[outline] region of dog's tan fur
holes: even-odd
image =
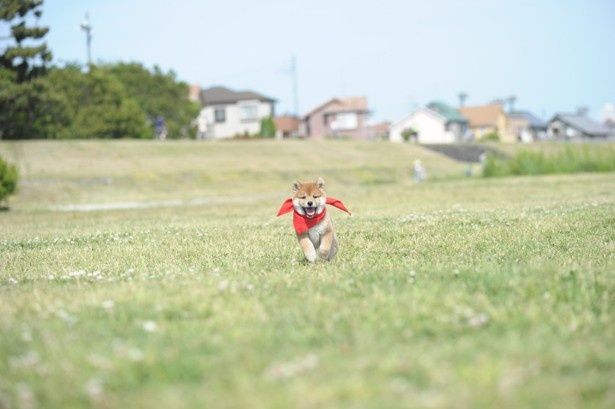
[[[336,256],[338,249],[338,243],[329,212],[327,213],[321,222],[309,229],[307,233],[297,235],[298,240],[302,250],[306,258],[309,262],[315,262],[318,257],[327,261],[331,260]],[[316,214],[320,214],[325,210],[326,196],[324,189],[324,180],[320,178],[315,182],[295,182],[293,185],[293,206],[296,211],[301,214],[305,214],[305,207],[316,207]]]

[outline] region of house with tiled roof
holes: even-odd
[[[326,137],[346,137],[356,139],[370,139],[371,133],[368,124],[368,119],[370,112],[368,108],[367,98],[363,96],[357,97],[339,97],[333,98],[319,105],[308,112],[303,118],[301,133],[308,138],[320,139]]]
[[[366,128],[367,139],[372,140],[384,140],[388,139],[391,124],[388,120],[379,122],[367,125]]]
[[[507,120],[508,134],[512,135],[518,142],[531,142],[546,139],[547,123],[535,115],[528,111],[513,111],[508,113]]]
[[[468,122],[456,109],[442,102],[436,101],[417,109],[391,126],[389,134],[389,140],[393,142],[414,141],[414,142],[430,144],[459,142],[465,140],[467,132]]]
[[[474,139],[479,140],[491,134],[497,134],[501,142],[515,142],[516,138],[508,131],[508,120],[507,115],[501,103],[492,103],[490,104],[475,106],[465,106],[458,109],[461,115],[467,119],[469,123],[469,127]]]
[[[197,95],[202,108],[196,120],[197,128],[197,139],[213,139],[230,138],[236,136],[248,134],[252,135],[260,132],[260,123],[262,119],[273,116],[274,112],[275,99],[253,91],[237,91],[221,86],[216,86],[201,90],[197,93],[193,86],[189,90],[193,98]]]
[[[576,140],[605,139],[611,136],[611,131],[608,126],[593,120],[584,113],[569,114],[565,113],[558,113],[549,121],[547,133],[550,139],[572,141]]]
[[[299,129],[301,121],[297,116],[293,115],[280,115],[282,116],[277,116],[273,119],[276,129],[276,139],[284,139],[299,136]]]

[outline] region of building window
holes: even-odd
[[[335,116],[334,120],[330,122],[330,126],[331,130],[347,130],[356,129],[358,126],[358,118],[356,113],[340,113]]]
[[[214,113],[215,122],[218,123],[224,123],[226,119],[226,113],[225,108],[221,107],[222,108],[215,108]]]
[[[243,121],[253,121],[258,119],[258,105],[253,103],[248,103],[250,104],[241,104],[240,107],[240,119]]]

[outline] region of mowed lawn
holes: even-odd
[[[467,166],[417,146],[380,143],[236,142],[217,143],[121,141],[117,142],[46,142],[0,143],[0,155],[18,164],[22,175],[20,193],[11,200],[11,211],[0,212],[0,407],[193,408],[383,408],[428,407],[446,408],[615,407],[615,173],[485,179],[463,177]],[[331,209],[338,232],[340,252],[334,263],[305,264],[294,237],[289,216],[274,218],[280,203],[289,195],[291,180],[325,177],[328,193],[345,201],[353,216]],[[418,185],[410,180],[412,162],[418,158],[424,163],[431,180]]]

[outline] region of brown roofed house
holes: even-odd
[[[370,113],[367,103],[367,98],[363,96],[358,97],[333,98],[311,110],[303,119],[303,130],[306,137],[314,138],[335,137],[347,137],[355,139],[368,139],[372,134],[369,130],[367,124],[367,119]]]
[[[508,132],[508,127],[507,123],[508,119],[502,104],[498,103],[492,103],[486,105],[461,107],[457,110],[469,121],[469,128],[475,139],[479,140],[492,133],[497,133],[501,142],[516,142],[516,137]]]
[[[391,126],[391,122],[387,121],[381,122],[366,126],[366,133],[367,139],[382,140],[388,139],[389,134]]]
[[[276,139],[282,139],[299,136],[299,132],[300,120],[297,116],[291,115],[280,115],[282,116],[277,116],[273,119],[276,129]]]

